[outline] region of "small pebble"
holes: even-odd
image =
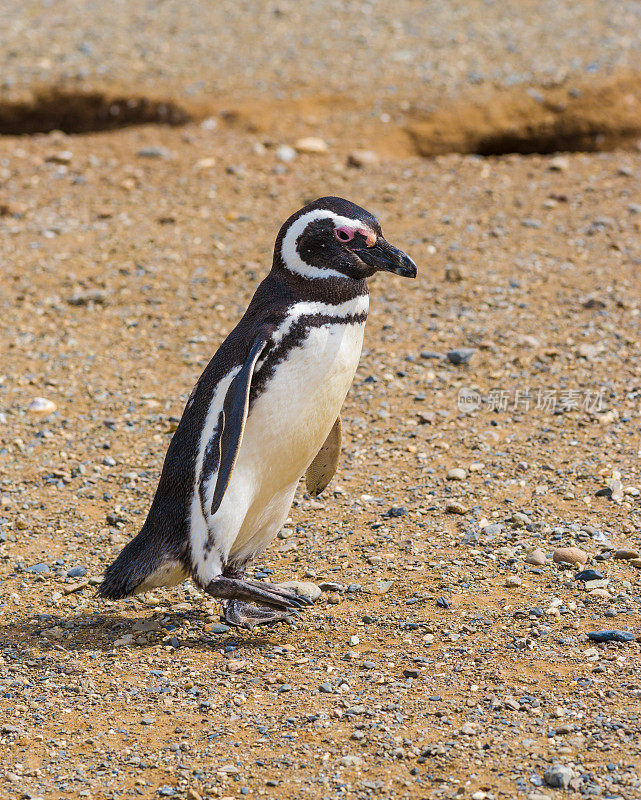
[[[502,535],[504,530],[504,526],[498,523],[492,523],[482,527],[483,534],[487,537],[497,537]]]
[[[475,353],[477,351],[473,348],[459,348],[447,352],[446,357],[453,365],[460,365],[467,364]]]
[[[555,765],[545,772],[543,777],[546,784],[553,788],[567,789],[569,786],[571,781],[574,776],[574,772],[571,768],[564,765]]]
[[[375,165],[380,161],[378,154],[371,150],[359,150],[349,153],[347,160],[348,166],[359,168],[363,168]]]
[[[547,560],[544,552],[539,548],[535,548],[528,553],[525,559],[525,563],[534,566],[542,566],[546,564]]]
[[[67,301],[69,305],[76,306],[105,305],[107,302],[107,293],[100,289],[93,289],[91,290],[80,290],[75,292],[69,297]]]
[[[66,575],[71,578],[77,578],[84,577],[87,572],[87,568],[80,566],[76,566],[67,570]]]
[[[231,630],[230,626],[223,623],[216,623],[209,625],[206,632],[216,635],[227,633]]]
[[[634,549],[626,548],[624,549],[619,549],[614,552],[613,558],[619,560],[632,560],[640,558],[640,552]]]
[[[587,563],[588,558],[588,554],[580,549],[575,547],[566,547],[564,548],[557,548],[553,553],[553,559],[554,563],[559,563],[563,562],[575,565]]]
[[[36,574],[45,574],[50,572],[50,568],[47,564],[43,563],[37,563],[36,565],[30,566],[25,569],[25,572]]]
[[[563,172],[567,171],[570,165],[569,157],[560,155],[561,156],[556,156],[551,159],[549,165],[549,169],[552,171]]]
[[[589,591],[597,589],[604,589],[608,586],[609,582],[608,578],[602,578],[600,579],[596,579],[588,580],[584,582],[585,589]]]
[[[452,481],[461,481],[465,480],[467,475],[465,470],[461,468],[454,468],[449,470],[447,474],[446,479]]]
[[[41,397],[37,397],[32,399],[27,406],[27,411],[33,414],[41,415],[45,416],[54,413],[57,409],[57,405],[52,401],[46,398]]]
[[[615,629],[616,630],[606,630],[591,632],[587,634],[588,638],[594,641],[602,643],[605,642],[629,642],[634,641],[636,637],[634,633]]]
[[[586,582],[595,580],[604,579],[605,576],[596,570],[592,569],[586,569],[576,573],[575,580]]]
[[[321,595],[321,588],[312,582],[292,580],[277,584],[275,585],[280,588],[292,590],[298,595],[309,599],[315,602]]]
[[[468,508],[460,502],[452,501],[447,503],[445,508],[445,512],[451,514],[464,515],[468,513]]]
[[[148,146],[138,150],[136,155],[141,158],[158,159],[167,159],[171,158],[171,152],[166,148],[162,147]]]
[[[445,272],[444,276],[446,281],[452,283],[457,283],[463,281],[463,274],[461,268],[457,265],[448,264],[445,268]]]
[[[295,148],[298,152],[303,153],[321,154],[327,152],[328,146],[324,140],[318,137],[305,137],[297,140],[295,143]]]
[[[293,161],[296,157],[296,150],[289,145],[283,144],[278,147],[276,151],[276,155],[277,159],[284,163],[289,163]]]
[[[73,159],[73,153],[68,150],[60,151],[49,155],[44,158],[46,162],[64,165],[71,163]]]

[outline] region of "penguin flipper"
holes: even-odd
[[[267,343],[267,336],[261,336],[254,343],[248,357],[240,371],[232,381],[228,389],[223,405],[222,424],[222,430],[220,434],[220,460],[210,514],[214,515],[220,506],[229,483],[237,458],[241,443],[249,406],[249,399],[252,379],[256,363]]]
[[[337,469],[341,446],[341,419],[339,415],[324,443],[306,472],[306,486],[308,493],[312,496],[319,496],[332,479]]]

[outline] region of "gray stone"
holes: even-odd
[[[208,630],[209,633],[216,634],[221,634],[229,632],[231,628],[227,625],[222,623],[214,623]]]
[[[457,348],[446,353],[446,357],[452,364],[459,365],[468,363],[476,351],[474,348]]]
[[[69,569],[68,569],[66,573],[67,577],[74,578],[78,578],[83,577],[87,574],[87,569],[82,566],[75,566]]]
[[[598,642],[609,642],[613,641],[620,642],[628,642],[636,640],[635,634],[631,632],[613,629],[615,630],[608,630],[589,632],[587,635],[589,639]]]
[[[167,148],[161,147],[148,146],[140,149],[136,152],[138,157],[147,158],[167,159],[171,158],[171,153]]]
[[[489,536],[500,536],[503,532],[504,529],[502,525],[498,523],[493,523],[483,527],[482,530],[483,534]]]
[[[75,292],[69,297],[67,301],[69,305],[76,306],[103,305],[107,304],[107,294],[104,290],[98,289],[93,289],[89,290],[80,290]]]
[[[546,784],[551,787],[556,788],[567,789],[569,786],[574,774],[573,770],[569,767],[562,765],[553,765],[549,770],[545,772],[543,777]]]
[[[43,563],[38,563],[26,568],[25,571],[29,573],[40,574],[45,574],[50,572],[50,568],[47,564]]]

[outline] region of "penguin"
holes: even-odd
[[[299,480],[305,474],[307,491],[314,497],[327,487],[337,468],[341,443],[340,411],[359,363],[369,305],[367,279],[379,270],[414,279],[418,269],[410,257],[384,239],[378,218],[354,203],[338,197],[323,197],[300,209],[283,224],[276,239],[271,270],[258,287],[244,315],[219,348],[196,383],[167,451],[157,488],[143,527],[106,570],[97,594],[112,601],[158,587],[173,586],[190,577],[206,593],[222,600],[223,616],[229,625],[251,629],[257,625],[286,621],[310,601],[294,592],[244,577],[249,563],[266,549],[286,521]]]

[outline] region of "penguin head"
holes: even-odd
[[[416,277],[417,269],[412,259],[384,239],[379,221],[376,217],[356,204],[339,197],[323,197],[304,207],[286,221],[280,231],[276,241],[274,263],[298,275],[308,278],[338,278],[360,280],[367,278],[379,271],[387,271],[406,277]]]

